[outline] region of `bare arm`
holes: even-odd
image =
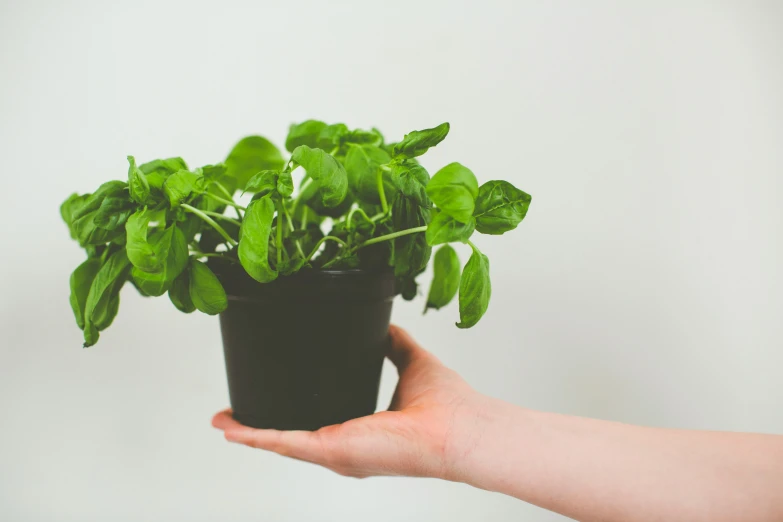
[[[715,522],[732,520],[755,521],[783,520],[783,436],[657,429],[533,411],[480,395],[401,330],[393,327],[391,359],[398,368],[401,377],[389,411],[312,432],[258,430],[237,424],[225,410],[214,417],[213,426],[224,430],[226,439],[318,464],[348,476],[396,475],[427,476],[468,483],[480,488],[503,493],[583,521],[701,520]]]

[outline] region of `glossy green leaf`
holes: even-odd
[[[179,276],[175,278],[168,290],[168,295],[173,305],[179,310],[185,313],[191,313],[196,310],[196,308],[191,298],[189,284],[190,284],[189,269],[186,267]]]
[[[378,147],[370,145],[354,145],[349,147],[344,163],[351,192],[361,201],[371,204],[380,204],[380,198],[377,180],[378,173],[382,175],[385,196],[389,202],[393,199],[396,189],[390,178],[389,174],[380,169],[381,165],[388,164],[391,159],[387,152]]]
[[[383,145],[383,135],[376,129],[367,130],[359,129],[355,129],[346,133],[342,138],[342,143],[378,146]]]
[[[424,312],[431,308],[438,310],[447,305],[456,295],[460,285],[460,263],[456,252],[450,245],[444,245],[437,250],[434,256],[433,263],[433,276]]]
[[[332,151],[335,148],[340,146],[342,138],[349,132],[347,126],[341,123],[324,126],[318,134],[315,145],[303,141],[295,146],[304,144],[307,145],[320,148],[328,152]]]
[[[196,309],[208,315],[215,315],[220,313],[227,308],[227,298],[225,290],[217,277],[208,266],[194,258],[191,258],[189,272],[189,291],[191,300]]]
[[[108,197],[103,200],[101,205],[94,215],[93,222],[97,227],[109,230],[114,230],[125,225],[126,221],[133,212],[133,204],[127,197]]]
[[[400,158],[411,158],[422,155],[430,148],[436,145],[445,139],[449,131],[450,127],[448,123],[444,123],[434,128],[415,131],[405,135],[404,139],[393,146],[393,156]]]
[[[72,223],[81,218],[99,209],[104,199],[108,197],[122,197],[124,192],[127,188],[127,184],[121,181],[115,181],[104,182],[94,193],[88,195],[82,196],[81,204],[76,205],[74,200],[72,201],[68,210],[70,211],[70,218]]]
[[[477,179],[470,169],[458,163],[454,162],[444,167],[437,172],[428,183],[426,189],[427,194],[439,209],[460,222],[467,223],[473,215],[476,199],[479,191]]]
[[[280,172],[276,170],[264,170],[257,173],[249,180],[244,189],[245,192],[259,194],[262,196],[267,194],[273,191],[277,188]]]
[[[293,194],[294,188],[293,180],[292,175],[290,170],[283,170],[278,177],[277,184],[276,188],[278,193],[285,198],[289,197]]]
[[[127,276],[128,270],[131,265],[124,249],[120,249],[109,257],[98,271],[92,283],[85,302],[84,317],[84,329],[85,347],[91,346],[97,342],[100,329],[107,327],[116,314],[116,310],[119,291]]]
[[[425,270],[433,249],[427,243],[424,233],[415,233],[395,238],[394,243],[394,268],[395,276],[402,278],[415,276]],[[392,219],[394,230],[402,230],[427,225],[430,220],[430,211],[411,200],[399,195],[392,204]]]
[[[292,156],[293,160],[305,169],[309,177],[318,182],[319,191],[321,203],[326,207],[335,207],[345,200],[348,188],[348,181],[347,174],[343,166],[332,156],[321,149],[311,148],[306,145],[301,145],[294,150]]]
[[[429,198],[426,193],[426,187],[429,181],[430,177],[426,169],[419,164],[411,161],[406,161],[401,163],[395,163],[391,165],[391,169],[390,178],[395,187],[406,197],[415,201],[422,206],[427,206],[429,203]]]
[[[131,198],[138,203],[143,204],[147,203],[150,195],[150,186],[146,176],[137,166],[133,156],[128,156],[127,159],[129,163],[128,178],[128,186]]]
[[[328,125],[324,122],[316,120],[307,120],[298,124],[294,124],[290,126],[288,135],[286,139],[285,146],[289,152],[293,152],[298,146],[303,145],[310,147],[318,147],[318,142],[320,134]]]
[[[175,225],[171,225],[163,231],[156,231],[150,238],[149,242],[153,249],[155,257],[161,262],[161,269],[156,272],[150,272],[144,271],[134,266],[131,272],[133,279],[146,294],[153,296],[163,295],[169,288],[175,279],[180,275],[187,265],[188,259],[188,249],[185,237],[181,230]]]
[[[182,203],[186,202],[189,197],[198,189],[201,184],[201,176],[186,170],[180,170],[167,178],[164,183],[163,189],[171,208],[176,208]]]
[[[80,329],[84,329],[84,319],[85,307],[88,294],[93,281],[101,266],[100,260],[96,258],[90,258],[85,261],[76,268],[71,275],[70,280],[70,302],[77,324]]]
[[[455,324],[460,328],[469,328],[477,324],[487,310],[491,295],[491,285],[489,271],[489,262],[488,257],[473,247],[472,255],[462,271],[459,290],[459,300],[460,322]]]
[[[245,214],[240,230],[240,237],[238,249],[238,254],[240,262],[248,274],[256,280],[263,283],[269,282],[277,278],[278,272],[270,267],[268,258],[269,241],[275,210],[274,204],[269,197],[263,197],[250,203]]]
[[[126,245],[127,255],[131,263],[140,270],[147,272],[155,272],[162,270],[162,260],[158,259],[152,246],[148,240],[148,229],[150,221],[162,215],[145,209],[137,211],[128,218],[125,227],[127,238]]]
[[[257,173],[263,170],[279,170],[283,168],[285,162],[279,150],[265,138],[258,136],[249,136],[238,142],[225,160],[226,172],[225,176],[234,180],[234,189],[243,190],[249,179]]]
[[[476,220],[476,230],[485,234],[500,235],[516,228],[526,215],[531,201],[531,196],[515,187],[510,183],[500,180],[485,182],[479,189],[479,193],[475,203],[474,216]]]
[[[473,233],[475,228],[475,220],[471,217],[467,223],[461,223],[443,212],[437,211],[429,224],[425,235],[427,242],[430,246],[451,242],[467,242]]]

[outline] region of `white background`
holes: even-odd
[[[290,123],[312,117],[362,127],[377,125],[393,140],[410,130],[450,121],[452,134],[423,160],[431,172],[453,160],[471,167],[481,180],[505,178],[534,196],[528,217],[513,234],[475,239],[492,261],[493,299],[486,317],[471,331],[456,330],[457,306],[421,317],[422,301],[396,303],[393,318],[481,391],[530,408],[651,425],[686,428],[783,432],[783,212],[780,201],[783,187],[783,10],[778,2],[697,3],[616,3],[404,1],[388,2],[215,2],[211,8],[160,2],[0,3],[0,219],[4,248],[0,281],[0,519],[7,521],[228,521],[563,520],[557,516],[513,499],[456,484],[420,479],[345,479],[320,468],[226,443],[209,425],[210,416],[228,403],[217,319],[178,313],[166,298],[145,300],[126,287],[119,316],[95,348],[84,350],[67,302],[69,273],[83,258],[58,216],[58,204],[73,191],[90,192],[106,179],[126,177],[128,153],[142,161],[181,154],[192,166],[221,161],[237,138],[259,132],[281,145]],[[388,402],[396,374],[386,367],[381,404]]]

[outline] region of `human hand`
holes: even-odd
[[[391,338],[389,358],[398,369],[399,381],[389,410],[314,431],[284,431],[250,428],[233,420],[230,409],[219,412],[212,420],[213,426],[224,431],[226,440],[324,466],[342,475],[360,478],[378,475],[397,475],[451,478],[456,455],[460,454],[485,403],[485,399],[468,385],[458,374],[444,366],[437,358],[422,348],[402,329],[392,325],[389,332]]]

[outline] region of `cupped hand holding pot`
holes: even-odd
[[[484,489],[504,493],[579,520],[590,521],[670,520],[749,521],[783,520],[783,436],[651,428],[529,410],[479,394],[460,377],[414,341],[405,331],[392,325],[389,357],[399,370],[399,381],[389,410],[311,432],[266,430],[247,427],[234,421],[228,409],[213,417],[213,425],[223,431],[227,440],[324,466],[342,475],[361,478],[376,475],[398,475],[432,477],[462,482]]]

